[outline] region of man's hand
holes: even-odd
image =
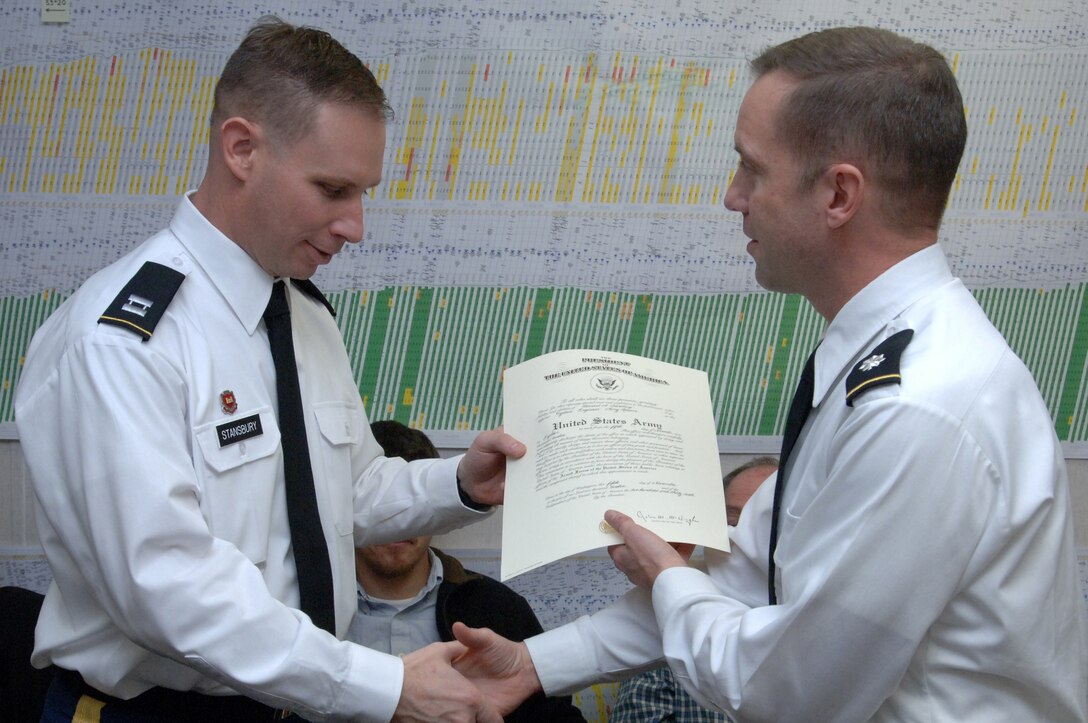
[[[502,717],[477,687],[452,667],[453,658],[464,652],[464,647],[457,642],[432,644],[404,656],[404,677],[401,696],[392,719],[396,723],[428,723],[435,721],[454,723],[502,723]]]
[[[458,465],[458,478],[465,494],[476,503],[484,505],[497,505],[503,502],[507,458],[517,459],[522,457],[526,450],[525,445],[503,432],[501,427],[479,433]]]
[[[627,576],[629,580],[637,586],[650,590],[659,574],[666,569],[673,567],[685,567],[694,549],[694,545],[668,543],[652,532],[636,523],[628,516],[614,510],[610,510],[605,513],[605,521],[615,529],[624,539],[624,544],[609,546],[608,552],[617,568]]]
[[[527,697],[543,690],[527,648],[523,642],[516,643],[501,636],[486,628],[472,628],[458,622],[453,624],[452,631],[457,640],[464,646],[464,652],[452,661],[455,669],[473,682],[482,691],[488,702],[495,706],[502,715],[506,715],[518,707]]]

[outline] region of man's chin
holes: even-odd
[[[301,264],[296,268],[292,269],[290,276],[291,279],[305,280],[310,279],[316,272],[320,268],[320,264]]]
[[[762,288],[768,291],[781,291],[781,289],[776,287],[772,279],[768,278],[767,272],[761,272],[761,267],[757,261],[754,277],[757,284]]]

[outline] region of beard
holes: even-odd
[[[366,568],[377,577],[388,580],[396,580],[405,576],[419,566],[429,564],[428,545],[418,538],[409,541],[363,548],[359,555]]]

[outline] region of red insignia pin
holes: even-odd
[[[222,411],[228,415],[236,412],[238,407],[234,392],[230,390],[224,390],[220,395],[220,400]]]

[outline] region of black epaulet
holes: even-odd
[[[912,329],[905,329],[884,340],[851,370],[846,380],[846,404],[852,407],[854,398],[863,392],[877,386],[901,383],[900,364],[902,354],[915,333]]]
[[[291,280],[294,285],[309,296],[322,303],[333,317],[337,316],[334,308],[318,288],[310,280],[296,279],[292,278]]]
[[[152,335],[154,330],[185,278],[185,274],[164,265],[149,261],[131,278],[118,295],[100,317],[98,322],[114,325],[135,332],[146,342]]]

